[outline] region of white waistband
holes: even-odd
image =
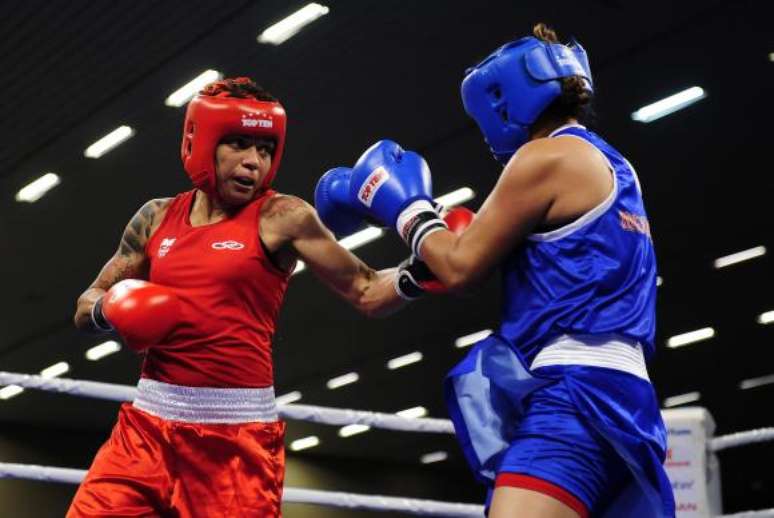
[[[132,406],[151,414],[169,420],[196,423],[222,423],[273,422],[278,420],[274,391],[273,387],[259,388],[216,388],[180,386],[143,378],[138,382],[138,392]]]
[[[643,352],[641,344],[626,339],[617,335],[563,335],[552,342],[540,351],[534,359],[530,367],[532,369],[554,365],[582,365],[609,368],[629,373],[650,382],[648,375]]]

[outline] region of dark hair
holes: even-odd
[[[278,102],[278,100],[266,90],[249,78],[245,77],[239,77],[235,78],[228,78],[210,83],[200,91],[200,95],[243,98],[252,98],[261,101]]]
[[[582,122],[590,122],[594,117],[592,105],[593,94],[586,89],[585,80],[580,76],[573,76],[562,79],[562,94],[548,106],[539,118],[546,121],[563,120],[570,118],[575,118]],[[560,43],[557,34],[553,29],[541,22],[536,24],[533,28],[533,34],[535,38],[548,43]]]

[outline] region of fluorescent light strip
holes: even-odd
[[[699,392],[695,391],[675,396],[669,397],[664,400],[663,406],[667,408],[682,405],[688,403],[694,402],[699,400],[701,396]]]
[[[765,312],[758,316],[757,321],[758,323],[763,324],[769,324],[773,322],[774,322],[774,311],[767,311],[769,312]]]
[[[718,269],[732,265],[741,262],[762,256],[766,254],[766,250],[765,246],[759,246],[725,256],[719,258],[714,261],[714,267]]]
[[[333,390],[349,384],[356,383],[359,379],[359,375],[355,372],[351,372],[331,379],[326,383],[327,388]]]
[[[705,98],[706,94],[702,88],[695,86],[643,107],[632,113],[631,118],[636,121],[645,123],[649,123],[663,117],[673,113]]]
[[[209,83],[219,80],[223,77],[222,73],[216,70],[208,69],[192,80],[168,96],[165,101],[165,105],[173,107],[179,107],[184,105]]]
[[[774,374],[755,378],[748,379],[741,381],[739,385],[740,389],[744,390],[758,387],[770,384],[774,384]]]
[[[422,352],[416,351],[411,353],[398,357],[392,359],[388,361],[387,366],[388,369],[393,370],[421,361],[423,358]]]
[[[715,336],[715,330],[711,327],[706,327],[701,329],[685,333],[671,337],[667,340],[667,346],[671,348],[675,348],[687,345],[693,343],[709,339]]]
[[[420,462],[423,464],[429,464],[443,461],[447,459],[449,455],[444,451],[437,451],[420,456]]]
[[[427,409],[421,406],[417,406],[411,408],[396,412],[396,415],[409,419],[421,418],[427,415]]]
[[[384,235],[384,230],[381,228],[370,226],[365,229],[357,232],[340,240],[339,244],[343,247],[349,250],[352,250],[377,239]]]
[[[103,137],[91,145],[85,150],[84,155],[89,158],[99,158],[128,139],[132,137],[135,133],[134,129],[126,125],[122,125],[107,135]]]
[[[770,52],[772,53],[769,53],[769,60],[770,62],[774,62],[774,52]]]
[[[299,32],[302,28],[321,17],[329,12],[329,8],[317,3],[310,3],[282,20],[264,30],[257,38],[258,42],[278,45],[282,43]]]
[[[446,207],[452,207],[461,204],[474,198],[476,193],[469,187],[464,187],[436,198],[435,201],[440,204]]]
[[[21,386],[15,385],[9,385],[0,389],[0,400],[7,400],[20,394],[25,391]]]
[[[293,403],[302,399],[302,393],[298,391],[293,391],[278,397],[275,400],[276,404],[280,406]]]
[[[291,451],[299,451],[317,446],[320,444],[319,438],[316,436],[308,436],[291,442],[290,447]]]
[[[344,438],[363,433],[369,430],[370,426],[359,424],[351,424],[341,428],[338,433],[339,436]]]
[[[480,331],[467,335],[460,337],[455,340],[455,347],[459,348],[463,348],[471,345],[487,337],[492,333],[492,329],[485,329]]]
[[[40,376],[44,378],[54,378],[66,373],[70,370],[70,365],[66,362],[59,362],[40,371]]]
[[[84,357],[91,361],[97,361],[107,356],[115,353],[121,350],[121,345],[115,341],[111,340],[102,343],[87,350]]]
[[[35,202],[45,195],[49,190],[61,183],[60,177],[54,173],[49,172],[30,183],[18,191],[15,197],[16,202]]]

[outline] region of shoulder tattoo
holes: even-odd
[[[145,245],[150,237],[151,230],[161,209],[165,207],[169,199],[155,199],[148,202],[135,214],[126,227],[123,234],[119,248],[119,255],[126,256],[137,253],[143,253]]]

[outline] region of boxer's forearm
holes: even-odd
[[[482,273],[475,263],[475,259],[470,252],[472,247],[466,248],[460,246],[459,238],[449,231],[441,231],[430,234],[423,244],[422,258],[436,277],[451,291],[466,291],[481,280]]]
[[[383,317],[393,313],[405,305],[407,302],[399,296],[394,287],[394,281],[397,269],[392,268],[378,271],[371,270],[368,278],[364,279],[359,289],[359,296],[355,305],[358,310],[370,317]]]

